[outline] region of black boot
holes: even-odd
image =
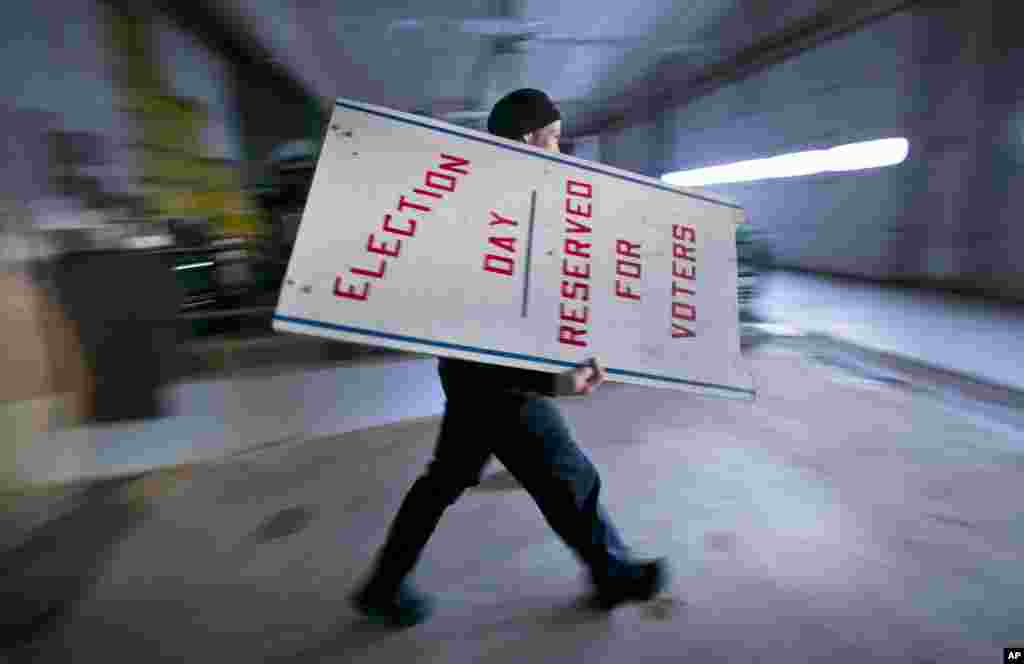
[[[667,562],[663,558],[653,560],[633,562],[625,564],[612,575],[599,578],[593,578],[594,592],[589,601],[590,607],[602,610],[611,610],[624,603],[649,601],[668,585],[669,574]]]
[[[434,602],[429,596],[421,594],[406,582],[401,584],[396,590],[385,590],[375,587],[371,582],[349,598],[352,604],[360,613],[373,621],[395,627],[410,627],[423,622],[432,615]]]

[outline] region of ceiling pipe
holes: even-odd
[[[101,0],[110,6],[125,11],[149,11],[159,13],[172,21],[180,29],[195,36],[207,46],[218,52],[234,66],[258,68],[266,73],[267,78],[273,78],[292,89],[298,95],[317,99],[315,91],[309,83],[297,76],[269,49],[260,40],[246,17],[225,3],[214,0],[203,0],[191,2],[176,2],[172,0]]]

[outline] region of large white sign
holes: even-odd
[[[744,217],[737,205],[697,191],[679,189],[637,174],[554,153],[430,119],[346,100],[337,100],[274,319],[276,330],[557,373],[597,356],[612,380],[740,397],[753,396],[751,381],[739,353],[735,227]]]

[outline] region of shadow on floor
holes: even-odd
[[[24,543],[0,553],[0,589],[0,654],[12,654],[46,638],[58,631],[80,601],[87,597],[115,545],[146,519],[144,506],[124,500],[123,490],[136,477],[123,477],[96,482],[84,491],[76,506],[67,513],[42,525]]]

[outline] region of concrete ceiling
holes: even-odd
[[[842,0],[659,0],[631,3],[585,0],[435,0],[430,3],[390,0],[379,1],[374,8],[314,0],[210,0],[224,17],[236,24],[313,93],[324,98],[346,97],[438,117],[469,126],[481,126],[487,110],[504,93],[522,86],[544,89],[561,105],[566,136],[597,131],[647,106],[669,103],[695,81],[706,86],[736,73],[738,64],[755,64],[759,57],[778,57],[786,48],[807,47],[815,38],[901,3]]]

